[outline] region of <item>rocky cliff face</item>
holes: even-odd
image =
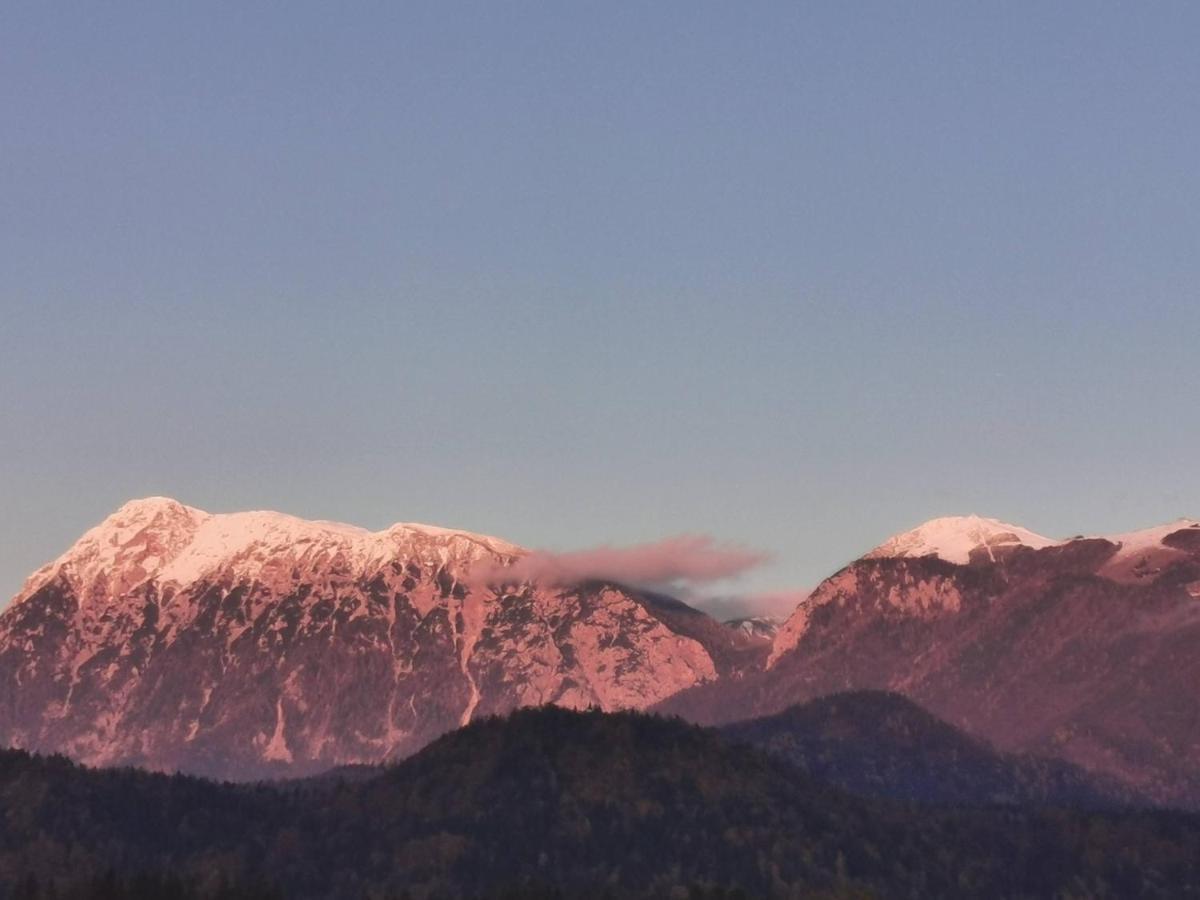
[[[1194,694],[1200,670],[1200,524],[1188,520],[1125,535],[1052,542],[1024,530],[973,518],[930,523],[923,534],[900,535],[824,581],[778,631],[766,670],[744,679],[694,688],[668,699],[661,707],[703,722],[721,722],[775,713],[797,702],[844,690],[879,689],[902,693],[951,723],[990,740],[1001,748],[1056,756],[1122,780],[1162,801],[1200,806],[1200,708]]]
[[[762,652],[692,609],[612,584],[550,585],[505,583],[504,570],[527,551],[492,537],[405,523],[374,533],[336,523],[310,522],[275,513],[209,514],[163,498],[130,502],[82,538],[66,554],[34,574],[0,618],[0,744],[65,753],[89,764],[126,764],[236,778],[312,772],[338,764],[378,761],[408,754],[443,732],[483,715],[546,702],[569,707],[642,708],[733,668],[761,662]]]

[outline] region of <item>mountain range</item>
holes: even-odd
[[[723,624],[669,596],[602,579],[559,580],[529,576],[528,550],[497,538],[425,525],[399,523],[381,532],[263,512],[212,515],[163,497],[129,502],[31,577],[0,618],[0,744],[66,755],[91,765],[127,765],[237,779],[307,775],[337,766],[396,760],[480,717],[543,704],[604,710],[651,709],[714,725],[778,713],[799,702],[847,690],[883,690],[911,698],[947,723],[1008,753],[1057,758],[1156,802],[1200,807],[1200,713],[1190,689],[1200,671],[1200,524],[1189,520],[1126,535],[1054,541],[1022,528],[975,516],[935,520],[887,541],[823,581],[782,625],[756,620]]]

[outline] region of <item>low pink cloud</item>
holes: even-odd
[[[767,561],[768,555],[745,547],[718,544],[710,535],[680,535],[655,542],[625,547],[602,546],[590,549],[559,553],[539,550],[519,559],[511,566],[493,568],[484,574],[488,580],[506,583],[535,582],[560,585],[593,579],[657,588],[676,588],[703,584],[737,576]]]

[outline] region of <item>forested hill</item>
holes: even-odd
[[[1003,752],[941,720],[902,695],[883,691],[854,691],[825,696],[774,715],[724,726],[721,732],[730,739],[755,746],[790,763],[817,780],[842,787],[857,794],[938,803],[977,804],[1029,804],[1078,808],[1114,808],[1148,803],[1128,787],[1109,778],[1092,774],[1063,760]]]
[[[0,755],[0,879],[11,896],[87,896],[97,883],[109,897],[134,896],[170,879],[174,896],[263,895],[267,883],[288,897],[444,897],[542,893],[548,896],[792,895],[901,897],[1102,895],[1128,897],[1200,895],[1200,820],[1169,813],[1073,813],[1025,808],[931,808],[847,795],[752,747],[733,745],[715,731],[646,715],[587,713],[541,708],[476,723],[440,739],[416,756],[367,780],[250,787],[136,772],[82,769],[67,762],[9,751]]]

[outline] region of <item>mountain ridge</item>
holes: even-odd
[[[228,558],[263,544],[273,548],[316,542],[334,546],[372,561],[382,562],[388,553],[424,538],[434,541],[476,544],[482,552],[512,558],[530,553],[527,549],[488,535],[416,523],[398,522],[375,533],[359,526],[325,520],[311,520],[271,510],[257,510],[229,513],[210,513],[168,497],[156,496],[128,501],[94,527],[87,530],[68,550],[32,574],[17,595],[30,593],[65,566],[86,583],[105,570],[132,564],[140,566],[145,578],[180,584],[202,576]],[[142,557],[122,559],[118,551],[132,547],[144,549]],[[143,544],[134,543],[144,536]]]

